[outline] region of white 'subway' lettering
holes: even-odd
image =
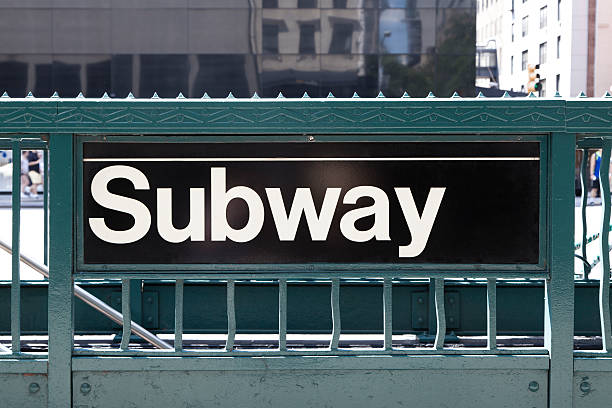
[[[235,186],[227,190],[226,185],[226,168],[214,166],[211,170],[211,241],[221,241],[248,242],[257,237],[263,227],[265,214],[263,201],[256,191],[246,186]],[[91,195],[100,206],[131,215],[136,220],[130,229],[117,231],[109,228],[103,218],[89,218],[89,225],[93,233],[102,240],[114,244],[129,244],[142,239],[151,228],[151,215],[149,209],[140,201],[108,192],[108,184],[111,180],[120,178],[129,180],[136,190],[149,190],[148,178],[138,169],[123,165],[113,165],[100,170],[91,181]],[[294,241],[302,214],[304,214],[312,241],[326,241],[341,193],[341,188],[326,188],[321,210],[317,213],[310,188],[296,188],[289,211],[285,208],[283,197],[279,188],[265,188],[266,195],[278,236],[280,241]],[[343,204],[356,204],[361,197],[370,197],[374,202],[370,206],[353,209],[345,213],[340,220],[340,231],[345,238],[353,242],[380,241],[389,241],[389,197],[382,189],[372,186],[357,186],[347,191],[342,200]],[[403,213],[404,219],[412,237],[410,244],[398,246],[398,257],[403,258],[416,257],[424,251],[444,195],[445,187],[431,187],[423,211],[420,216],[410,188],[396,187],[395,192]],[[157,231],[166,242],[205,241],[205,188],[190,188],[190,219],[186,228],[176,229],[172,222],[172,188],[157,188]],[[249,215],[246,224],[241,229],[235,229],[228,224],[226,207],[234,199],[242,200],[246,203]],[[358,220],[370,216],[374,216],[374,224],[367,230],[360,230],[354,225]]]

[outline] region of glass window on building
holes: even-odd
[[[111,97],[124,98],[131,92],[137,97],[150,98],[155,91],[162,97],[175,97],[180,91],[187,97],[201,97],[205,91],[212,97],[225,97],[230,91],[237,97],[248,97],[256,91],[259,95],[275,96],[282,91],[285,96],[300,96],[306,91],[312,96],[325,96],[330,90],[336,95],[351,96],[355,90],[362,96],[374,97],[381,88],[387,96],[401,96],[405,89],[414,97],[425,97],[430,90],[441,96],[450,96],[455,89],[463,96],[474,95],[476,5],[500,6],[503,1],[495,0],[376,0],[279,0],[237,1],[202,0],[173,2],[171,18],[162,19],[166,25],[160,31],[156,15],[142,0],[126,9],[113,0],[110,11],[89,1],[74,7],[89,15],[108,14],[111,24],[92,29],[90,24],[62,26],[51,42],[41,40],[34,48],[20,42],[24,34],[14,30],[4,36],[5,51],[0,53],[0,93],[6,90],[12,96],[25,96],[30,89],[36,97],[49,97],[56,89],[62,97],[76,96],[80,92],[89,97],[99,97],[106,91]],[[39,20],[33,17],[41,11],[13,1],[11,10],[17,11],[25,32],[55,30],[52,19]],[[500,19],[491,18],[491,24],[480,26],[479,36],[483,39],[502,31]],[[68,6],[53,6],[57,2],[45,1],[50,4],[44,15],[63,15]],[[520,56],[520,47],[514,55],[516,65]]]
[[[557,74],[556,77],[556,91],[559,92],[560,92],[560,74]]]
[[[10,97],[26,97],[28,80],[28,64],[24,62],[12,61],[4,61],[0,63],[0,93],[7,92]]]
[[[514,23],[512,23],[511,26],[511,42],[514,42]]]
[[[330,45],[329,54],[350,54],[352,46],[353,24],[349,23],[334,23],[332,30],[332,37]]]
[[[558,60],[560,57],[561,40],[561,36],[559,36],[557,37],[557,41],[556,54]]]
[[[541,87],[539,91],[539,96],[544,97],[546,96],[546,79],[541,79],[540,82]]]
[[[317,8],[317,1],[315,0],[298,0],[298,8]]]
[[[262,26],[262,48],[264,54],[278,54],[279,49],[278,45],[279,45],[278,39],[279,33],[279,28],[278,24],[268,24],[264,23]]]
[[[539,63],[542,64],[546,63],[547,55],[547,43],[545,42],[543,43],[541,43],[539,47]]]
[[[557,20],[560,21],[561,19],[561,0],[557,0]]]
[[[510,73],[513,74],[514,72],[514,56],[511,56],[510,69]]]
[[[540,28],[545,28],[547,25],[547,6],[545,6],[540,9]]]
[[[315,54],[315,24],[301,24],[300,27],[299,50],[299,54]]]
[[[524,16],[522,20],[522,37],[525,37],[528,33],[528,16]]]
[[[526,50],[522,52],[522,56],[521,67],[523,71],[527,69],[528,59],[528,51]]]
[[[160,97],[165,98],[173,97],[180,92],[188,96],[189,61],[188,56],[184,54],[146,54],[140,56],[140,70],[139,74],[140,80],[138,94],[147,98],[157,92]]]

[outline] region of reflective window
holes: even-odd
[[[353,24],[349,23],[334,23],[332,27],[332,37],[329,50],[329,54],[350,54],[351,52],[353,36]]]
[[[539,44],[539,63],[542,64],[546,63],[547,57],[547,44],[546,42]]]
[[[101,61],[88,63],[85,67],[86,75],[86,83],[87,85],[85,95],[87,97],[100,97],[111,89],[111,61],[109,57],[104,57]]]
[[[23,62],[11,61],[0,61],[0,94],[7,92],[10,97],[23,97],[27,94],[28,74],[28,64]]]
[[[260,79],[261,83],[261,91],[260,95],[263,97],[276,97],[281,91],[285,97],[300,97],[306,92],[312,97],[321,97],[320,84],[322,72],[321,57],[314,55],[289,55],[269,56],[265,55],[260,58],[259,65],[262,71]]]
[[[540,28],[545,28],[547,25],[547,6],[545,6],[540,9]]]
[[[225,97],[230,92],[239,97],[251,96],[255,92],[262,96],[275,96],[281,91],[287,96],[300,96],[306,91],[312,96],[326,96],[330,91],[339,96],[350,96],[356,91],[364,97],[374,97],[381,88],[386,95],[399,96],[406,90],[415,97],[424,96],[431,90],[446,97],[456,90],[468,97],[474,93],[476,1],[470,0],[262,0],[251,2],[244,0],[187,0],[170,4],[165,9],[144,7],[146,2],[135,2],[128,8],[119,8],[119,2],[113,2],[100,13],[98,6],[81,5],[72,7],[63,1],[60,21],[51,17],[59,12],[53,5],[45,9],[15,5],[10,10],[12,20],[21,22],[20,30],[14,30],[0,43],[0,92],[6,91],[13,96],[24,96],[29,90],[39,97],[49,97],[56,90],[62,97],[75,96],[80,92],[89,97],[100,97],[105,91],[112,97],[124,98],[131,92],[137,97],[151,97],[155,91],[161,97],[175,98],[179,92],[188,97],[201,97],[204,92],[215,97]],[[496,27],[491,24],[486,30],[490,32]]]
[[[169,98],[177,96],[179,92],[188,95],[189,64],[187,55],[165,55],[153,54],[153,55],[140,55],[140,73],[139,77],[140,81],[139,95],[143,97],[150,97],[156,92],[161,97]]]
[[[249,68],[255,66],[256,62],[252,57],[243,55],[197,55],[197,68],[191,66],[195,74],[193,83],[191,89],[190,97],[199,98],[206,92],[211,97],[226,97],[230,91],[236,97],[250,97],[257,88],[254,83],[252,87],[249,84]]]
[[[111,92],[108,93],[112,97],[119,97],[124,98],[131,92],[135,93],[139,96],[142,96],[136,92],[139,91],[134,89],[132,84],[133,80],[133,55],[113,55],[111,59]]]
[[[279,26],[276,24],[263,24],[262,31],[262,49],[264,54],[278,54],[279,48]]]
[[[263,0],[262,3],[262,7],[265,8],[278,8],[278,0]]]
[[[317,1],[315,0],[298,0],[297,8],[317,8]]]
[[[315,24],[301,24],[300,27],[299,50],[299,54],[315,54]]]
[[[321,96],[327,96],[331,91],[335,97],[351,97],[355,91],[361,96],[367,97],[371,97],[375,96],[380,88],[377,78],[379,77],[378,60],[381,56],[373,55],[326,55],[321,57]]]
[[[58,92],[61,97],[75,97],[83,90],[81,79],[81,71],[82,67],[81,64],[69,61],[71,58],[62,60],[54,61],[52,65],[52,76],[53,90]]]

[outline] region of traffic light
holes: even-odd
[[[528,81],[527,88],[528,92],[538,92],[542,89],[542,85],[540,82],[540,74],[536,72],[539,68],[539,64],[534,65],[528,65],[528,76],[529,80]]]

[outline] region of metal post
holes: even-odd
[[[12,348],[13,354],[19,354],[21,350],[21,345],[20,341],[21,333],[21,308],[20,275],[19,249],[20,247],[20,221],[21,203],[20,199],[21,185],[21,170],[20,163],[21,153],[19,140],[14,140],[12,144],[12,209],[12,245],[17,249],[12,255],[12,267],[11,296],[10,305],[11,303],[11,326]]]
[[[599,299],[600,319],[602,339],[602,347],[605,352],[609,352],[612,347],[612,337],[610,313],[610,247],[609,243],[610,221],[610,214],[611,210],[610,201],[610,186],[609,177],[611,149],[611,145],[610,140],[604,139],[602,147],[602,152],[599,177],[601,189],[601,193],[603,212],[601,222],[600,238],[599,240],[601,251],[602,274],[600,279],[599,292]]]
[[[549,189],[548,193],[549,215],[548,230],[550,269],[550,275],[545,284],[545,318],[544,333],[545,345],[550,355],[549,386],[549,406],[559,408],[572,407],[573,377],[573,342],[574,320],[574,265],[572,253],[568,248],[573,248],[574,226],[574,183],[575,135],[566,133],[553,133],[550,138],[548,161]]]
[[[73,345],[73,312],[74,308],[73,287],[73,195],[73,134],[50,134],[50,149],[49,156],[50,164],[49,187],[50,217],[49,230],[50,234],[49,263],[50,276],[48,294],[49,362],[48,373],[48,407],[62,408],[71,406],[71,364]]]

